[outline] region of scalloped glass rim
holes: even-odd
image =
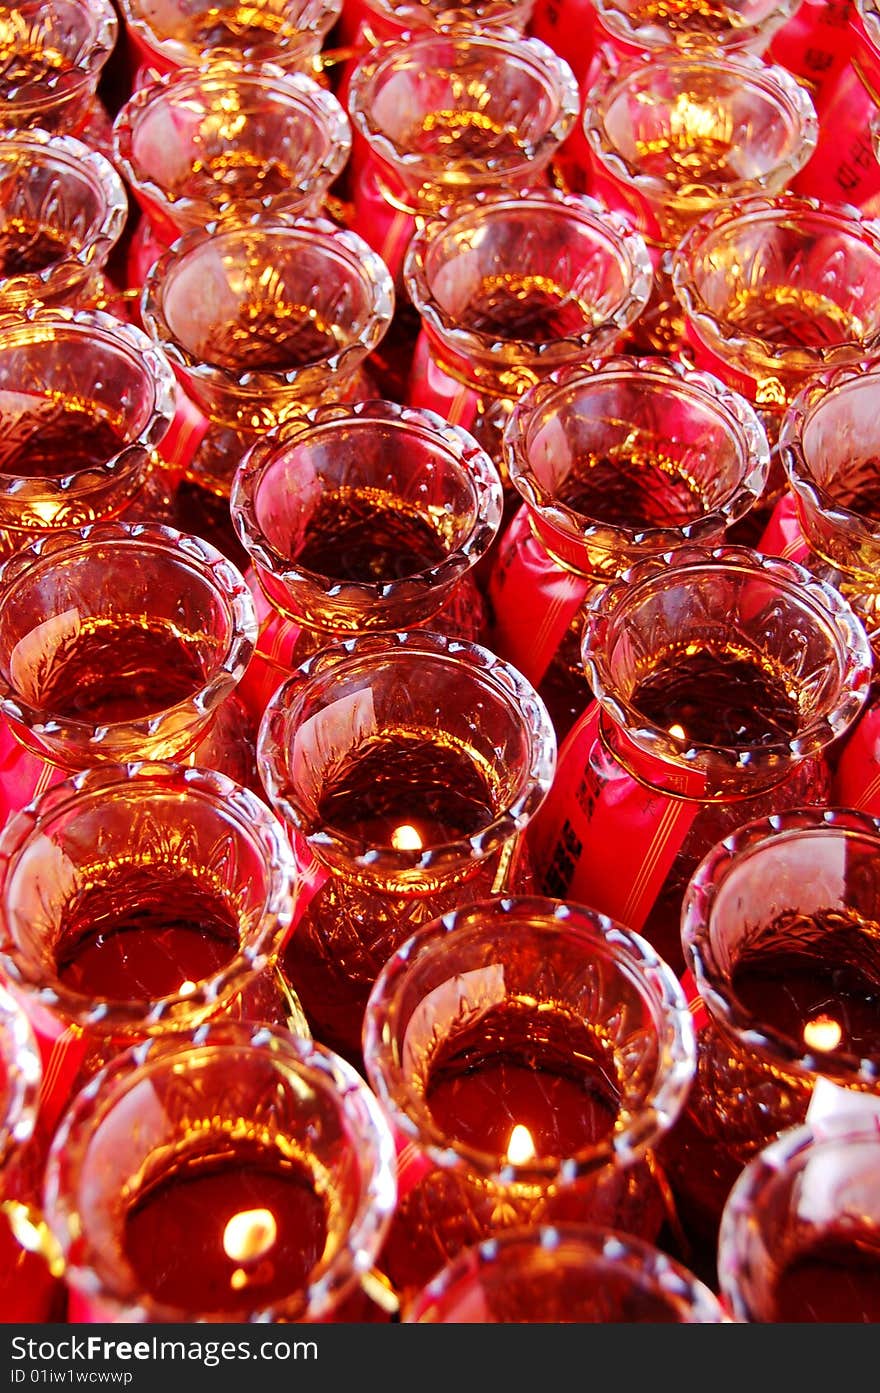
[[[460,30],[440,35],[431,29],[411,31],[380,43],[360,56],[351,74],[348,92],[348,110],[354,128],[376,154],[405,179],[436,182],[446,186],[444,175],[452,165],[458,174],[450,193],[460,193],[461,174],[467,172],[471,185],[515,183],[520,178],[532,183],[575,127],[582,106],[578,83],[568,62],[538,38],[502,29]],[[419,53],[441,42],[444,48],[454,44],[469,58],[474,50],[490,56],[500,55],[519,69],[526,69],[537,85],[556,98],[557,111],[551,124],[533,141],[518,148],[515,154],[493,154],[491,161],[470,152],[464,157],[409,150],[377,124],[373,112],[374,102],[373,85],[388,73],[419,63]]]
[[[32,496],[42,499],[75,491],[80,493],[102,485],[111,476],[116,479],[141,475],[146,456],[151,456],[171,426],[175,414],[177,389],[172,368],[165,356],[149,337],[135,325],[98,310],[79,310],[68,307],[43,307],[38,304],[23,315],[0,313],[0,356],[7,345],[29,339],[33,330],[51,331],[54,339],[62,328],[74,344],[78,338],[86,343],[95,335],[117,342],[132,363],[142,362],[146,379],[153,387],[153,402],[135,439],[127,442],[105,462],[63,475],[42,475],[36,479],[0,472],[0,491],[24,499]]]
[[[396,1157],[393,1136],[376,1098],[351,1065],[318,1042],[302,1040],[270,1024],[225,1021],[201,1028],[194,1036],[181,1032],[128,1048],[87,1083],[65,1113],[50,1147],[46,1171],[45,1204],[48,1222],[67,1259],[67,1277],[76,1288],[123,1312],[128,1320],[177,1323],[192,1320],[192,1313],[163,1305],[145,1296],[133,1298],[107,1290],[95,1269],[80,1259],[71,1259],[71,1247],[83,1239],[79,1215],[70,1192],[79,1187],[88,1156],[89,1133],[129,1090],[165,1062],[198,1054],[216,1057],[228,1052],[230,1063],[254,1050],[291,1076],[322,1092],[340,1111],[355,1105],[363,1193],[349,1229],[346,1244],[317,1266],[317,1274],[309,1285],[306,1312],[299,1311],[303,1292],[249,1312],[247,1322],[280,1320],[294,1307],[294,1320],[320,1319],[346,1294],[377,1257],[389,1225],[396,1201]]]
[[[125,27],[149,50],[165,61],[180,67],[194,66],[203,61],[206,53],[235,62],[259,61],[251,57],[253,50],[261,50],[273,43],[271,62],[284,67],[286,59],[296,64],[315,55],[342,13],[344,0],[286,0],[299,14],[311,11],[309,28],[299,29],[294,25],[266,40],[260,39],[249,48],[240,50],[223,46],[208,49],[162,34],[153,28],[141,12],[144,7],[142,0],[118,0]],[[209,2],[186,7],[188,12],[199,9],[211,11]]]
[[[218,60],[191,67],[175,69],[158,77],[132,93],[119,109],[113,122],[112,135],[117,160],[133,189],[165,210],[173,210],[184,204],[205,222],[221,216],[227,206],[242,207],[242,200],[237,198],[227,204],[204,197],[195,198],[183,194],[175,196],[156,182],[149,172],[139,167],[132,148],[132,137],[136,124],[150,108],[170,99],[189,100],[213,89],[223,91],[228,83],[256,89],[267,86],[299,110],[312,115],[316,128],[321,120],[326,121],[327,139],[321,159],[309,176],[315,183],[297,187],[297,202],[325,190],[342,171],[351,153],[352,135],[348,116],[337,97],[306,73],[285,70],[273,64],[234,64]],[[265,211],[283,208],[287,194],[260,198],[254,201]]]
[[[145,1035],[177,1028],[177,1016],[220,1011],[245,978],[261,971],[269,962],[293,920],[297,868],[290,844],[280,820],[255,794],[217,771],[188,768],[172,762],[106,763],[54,784],[9,818],[0,832],[0,905],[5,904],[5,888],[24,849],[44,835],[40,829],[58,817],[74,818],[78,809],[99,806],[106,800],[131,797],[135,789],[145,806],[155,793],[166,804],[175,794],[181,801],[198,799],[214,806],[248,839],[261,845],[267,869],[267,896],[258,918],[227,961],[191,989],[148,1000],[109,998],[99,1000],[70,988],[61,980],[34,969],[27,952],[16,946],[5,926],[0,939],[0,958],[17,988],[80,1027],[109,1035],[118,1030]],[[9,924],[8,910],[1,916]]]
[[[805,567],[789,560],[768,556],[745,547],[723,546],[712,549],[687,546],[636,563],[623,579],[616,579],[588,600],[580,651],[593,691],[603,711],[641,749],[679,767],[700,769],[706,760],[722,761],[744,773],[807,758],[820,752],[851,724],[867,699],[873,672],[873,656],[866,630],[838,590],[813,576]],[[795,602],[819,611],[836,640],[843,667],[838,697],[831,709],[815,715],[793,739],[754,746],[726,747],[691,742],[687,751],[672,743],[667,729],[647,723],[641,713],[617,693],[607,668],[607,636],[604,630],[620,619],[620,612],[654,586],[732,568],[784,587]]]
[[[876,842],[880,858],[880,819],[853,809],[802,808],[749,821],[732,832],[708,852],[692,874],[682,905],[682,943],[700,996],[711,1014],[753,1051],[767,1048],[794,1075],[807,1077],[825,1074],[852,1087],[854,1081],[877,1088],[880,1083],[880,1055],[873,1061],[836,1049],[814,1054],[797,1047],[794,1039],[749,1012],[726,983],[724,973],[714,958],[710,928],[715,900],[728,875],[743,863],[773,852],[781,841],[831,839],[838,837]]]
[[[50,568],[62,561],[65,551],[83,551],[96,545],[136,551],[140,547],[167,552],[221,595],[228,607],[226,649],[211,676],[189,698],[140,719],[96,725],[71,718],[61,718],[20,698],[4,675],[0,675],[0,712],[38,737],[47,731],[54,747],[56,733],[85,740],[90,747],[108,733],[149,740],[162,721],[187,713],[204,720],[232,691],[249,660],[257,638],[258,624],[254,599],[241,573],[219,550],[205,540],[158,523],[99,522],[85,527],[47,533],[28,542],[0,564],[0,593],[22,578],[30,579],[35,564],[42,561]]]
[[[565,194],[552,190],[527,190],[518,194],[498,191],[478,193],[465,204],[455,207],[448,218],[428,219],[412,233],[404,256],[403,279],[407,293],[426,324],[458,353],[492,359],[513,358],[519,365],[523,350],[530,351],[544,373],[570,362],[573,356],[597,349],[608,336],[616,337],[635,322],[649,301],[653,280],[652,262],[644,238],[627,219],[610,211],[590,196]],[[620,303],[607,313],[606,320],[579,333],[542,341],[499,340],[496,336],[462,326],[435,299],[426,270],[426,259],[434,241],[467,230],[469,224],[480,223],[484,229],[494,216],[503,217],[508,210],[521,218],[524,206],[538,212],[571,216],[596,233],[606,246],[614,247],[630,276]]]
[[[624,355],[612,355],[584,365],[576,365],[551,373],[516,402],[504,429],[503,444],[508,476],[527,507],[537,514],[535,526],[557,532],[568,543],[607,539],[607,547],[620,546],[621,539],[632,545],[647,545],[653,550],[668,551],[685,539],[693,542],[719,535],[725,526],[743,516],[762,493],[770,467],[770,447],[760,419],[749,403],[712,374],[688,367],[686,363],[660,355],[648,358]],[[655,383],[660,392],[665,382],[687,395],[705,400],[706,409],[720,420],[726,418],[748,463],[748,470],[727,499],[680,527],[646,527],[638,529],[594,519],[567,507],[546,490],[530,469],[523,437],[528,433],[531,415],[548,401],[582,385],[587,390],[615,377]]]
[[[484,646],[424,630],[390,634],[368,634],[334,643],[307,659],[276,690],[265,708],[258,735],[258,763],[270,803],[316,849],[322,861],[361,868],[374,878],[398,878],[462,864],[487,857],[525,827],[545,799],[555,775],[557,744],[549,714],[540,696],[518,670]],[[308,683],[328,673],[338,678],[343,669],[351,669],[353,682],[369,667],[381,663],[386,671],[416,656],[426,666],[432,663],[453,671],[465,664],[468,677],[503,704],[522,713],[529,742],[529,763],[519,776],[517,796],[482,829],[470,837],[417,850],[375,846],[327,825],[298,798],[289,773],[288,752],[291,707],[309,697]]]
[[[376,399],[349,404],[328,404],[306,412],[301,420],[290,419],[279,429],[260,438],[244,456],[233,478],[230,506],[234,528],[254,564],[288,584],[305,584],[327,596],[363,597],[367,602],[391,601],[412,591],[422,594],[426,585],[442,588],[453,583],[484,554],[501,525],[503,488],[495,463],[471,435],[431,410]],[[438,562],[417,572],[389,581],[344,581],[297,565],[296,560],[280,552],[267,537],[257,519],[257,496],[264,475],[290,450],[302,447],[312,433],[325,439],[335,426],[348,430],[373,422],[403,433],[411,429],[423,439],[433,441],[460,470],[472,489],[473,519],[467,536]]]
[[[554,1180],[565,1186],[609,1163],[629,1164],[647,1149],[682,1108],[696,1068],[696,1034],[684,991],[673,971],[641,935],[590,907],[537,895],[480,900],[447,913],[415,930],[383,966],[370,992],[364,1019],[364,1060],[370,1083],[392,1120],[395,1131],[416,1142],[433,1164],[447,1170],[463,1160],[484,1179],[504,1183]],[[396,998],[414,964],[446,957],[448,935],[454,934],[457,945],[495,933],[503,959],[503,946],[511,931],[518,928],[546,941],[563,937],[571,946],[578,940],[586,951],[602,958],[639,990],[660,1032],[654,1084],[635,1117],[624,1108],[611,1135],[565,1158],[534,1159],[523,1164],[512,1163],[462,1142],[449,1143],[431,1115],[422,1092],[412,1085],[404,1072],[395,1039]]]
[[[850,205],[832,205],[804,196],[782,194],[771,198],[758,195],[728,204],[697,220],[687,231],[672,253],[672,281],[676,296],[700,336],[722,356],[732,349],[747,361],[758,355],[785,370],[800,372],[851,364],[880,349],[880,309],[874,331],[862,340],[841,340],[834,344],[820,346],[780,344],[760,337],[743,335],[730,321],[719,318],[707,305],[694,281],[692,265],[694,259],[706,253],[713,239],[733,223],[745,225],[762,220],[777,228],[784,214],[796,219],[801,215],[819,222],[843,224],[848,234],[860,242],[867,240],[880,265],[880,226]]]
[[[641,54],[613,69],[606,69],[589,90],[583,106],[583,130],[593,154],[615,179],[633,186],[652,202],[716,197],[728,202],[772,186],[771,191],[780,191],[804,167],[815,151],[819,135],[819,120],[815,105],[805,87],[781,64],[775,64],[747,52],[732,55],[702,50],[691,52],[674,49],[661,58],[656,54]],[[655,74],[698,68],[705,80],[716,74],[739,77],[742,86],[763,94],[765,106],[782,112],[792,132],[787,147],[773,166],[722,184],[696,180],[676,183],[660,175],[647,174],[610,140],[603,116],[610,103],[630,90],[644,93]]]
[[[311,381],[328,386],[327,375],[353,372],[379,344],[390,326],[395,306],[394,282],[385,262],[361,237],[323,218],[262,219],[258,216],[242,224],[192,229],[179,237],[151,266],[145,278],[140,304],[141,316],[148,332],[183,376],[220,384],[248,399],[280,388],[303,387]],[[338,252],[336,261],[345,260],[364,285],[371,285],[370,304],[358,336],[325,359],[284,370],[242,368],[241,372],[200,358],[172,335],[164,311],[164,296],[173,273],[188,258],[205,250],[218,257],[223,239],[237,239],[247,235],[268,238],[274,234],[295,247],[295,238],[311,240],[331,239]]]

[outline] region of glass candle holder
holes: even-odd
[[[716,372],[754,400],[764,415],[771,442],[775,443],[784,409],[815,372],[856,364],[871,357],[880,348],[880,232],[852,207],[824,205],[815,200],[789,193],[770,198],[757,195],[733,202],[697,220],[673,252],[672,281],[688,319],[689,331],[698,361],[708,353]]]
[[[780,431],[780,455],[792,495],[810,569],[840,589],[865,623],[876,652],[878,639],[878,567],[880,563],[880,502],[878,498],[877,463],[880,447],[877,421],[880,408],[880,364],[861,364],[816,376],[797,394],[784,416]]]
[[[383,257],[399,284],[406,247],[419,218],[458,203],[480,189],[530,187],[542,183],[552,157],[575,126],[580,107],[578,85],[568,64],[543,42],[512,29],[464,28],[405,32],[366,51],[353,69],[346,98],[354,132],[363,142],[371,158],[357,161],[352,187],[355,227]]]
[[[720,1236],[718,1265],[721,1298],[736,1320],[753,1323],[873,1323],[880,1319],[880,1273],[877,1256],[880,1221],[876,1176],[880,1141],[875,1117],[859,1118],[845,1114],[826,1118],[819,1124],[788,1128],[750,1162],[736,1182],[725,1208]]]
[[[655,0],[595,0],[598,22],[618,44],[630,49],[664,50],[673,47],[694,51],[722,51],[732,54],[746,51],[761,54],[766,50],[774,35],[798,9],[801,0],[735,0],[731,3],[715,0],[676,0],[672,3],[659,3]]]
[[[619,65],[603,64],[584,98],[583,127],[591,158],[591,193],[632,216],[654,248],[654,285],[651,303],[635,326],[635,336],[656,351],[674,351],[683,344],[684,318],[671,282],[671,253],[692,223],[724,203],[758,193],[775,194],[784,190],[816,150],[819,128],[817,112],[805,88],[785,68],[748,53],[736,54],[670,49],[661,53],[644,52]]]
[[[554,369],[615,351],[648,302],[652,278],[650,258],[644,240],[631,224],[592,199],[548,189],[479,195],[447,216],[430,219],[414,233],[407,250],[403,274],[406,290],[421,319],[422,327],[413,363],[409,397],[411,403],[437,410],[471,430],[504,471],[501,435],[515,400]]]
[[[142,316],[149,333],[166,352],[187,394],[211,424],[187,467],[186,480],[203,494],[221,498],[226,514],[234,471],[253,441],[295,413],[329,400],[349,400],[371,395],[362,367],[385,333],[393,313],[394,289],[386,266],[361,238],[323,219],[258,219],[243,225],[195,229],[178,239],[149,270],[142,297]]]
[[[175,376],[166,358],[142,331],[102,312],[49,307],[0,316],[0,554],[7,555],[42,534],[120,517],[170,520],[173,479],[158,451],[175,415]]]
[[[560,744],[590,699],[580,651],[584,603],[591,588],[621,577],[637,562],[687,543],[721,543],[727,529],[742,519],[763,495],[771,458],[764,428],[751,405],[716,378],[668,357],[616,356],[556,371],[521,396],[512,409],[502,440],[508,479],[522,502],[497,551],[488,586],[493,621],[489,641],[498,654],[516,665],[538,689],[550,709]]]
[[[39,1176],[32,1157],[42,1073],[41,1057],[32,1028],[21,1004],[0,983],[0,1293],[4,1323],[45,1322],[59,1316],[61,1289],[58,1276],[39,1253],[36,1240],[42,1225]]]
[[[98,83],[117,42],[120,25],[112,0],[16,0],[0,8],[0,103],[3,109],[3,125],[10,130],[37,127],[49,132],[90,138],[105,135],[110,121],[97,96]]]
[[[176,1323],[197,1321],[332,1321],[340,1305],[370,1269],[383,1240],[395,1199],[393,1140],[376,1101],[361,1077],[328,1050],[269,1026],[227,1022],[127,1050],[80,1091],[60,1127],[50,1154],[45,1191],[47,1219],[65,1257],[72,1320]]]
[[[619,1231],[583,1223],[572,1222],[505,1232],[466,1249],[413,1298],[401,1318],[406,1323],[580,1323],[723,1323],[730,1320],[715,1293],[678,1261],[650,1243]]]
[[[0,132],[0,310],[21,313],[36,304],[98,307],[114,298],[112,288],[103,273],[107,263],[122,235],[129,211],[128,198],[122,178],[106,157],[72,136],[52,134],[39,129]]]
[[[841,595],[797,564],[736,547],[684,547],[642,563],[589,598],[583,632],[582,658],[596,701],[576,723],[561,752],[557,777],[531,841],[535,865],[544,892],[578,898],[644,933],[673,967],[684,970],[680,933],[682,899],[693,871],[709,849],[747,821],[795,807],[826,804],[831,780],[824,752],[857,721],[871,681],[871,649],[864,627]]]
[[[671,255],[674,290],[683,308],[697,365],[709,368],[755,402],[762,415],[772,447],[776,445],[783,415],[796,394],[818,373],[870,360],[880,349],[880,233],[874,223],[849,206],[827,204],[787,192],[773,197],[754,196],[731,202],[694,223]],[[767,514],[771,511],[786,486],[785,472],[777,458],[765,495]]]
[[[682,902],[682,945],[702,1008],[698,1013],[697,1074],[686,1105],[662,1153],[683,1223],[703,1246],[715,1251],[723,1206],[740,1171],[776,1134],[805,1121],[820,1080],[863,1095],[879,1093],[880,1036],[874,1016],[880,969],[876,945],[880,895],[874,870],[880,845],[880,821],[848,809],[818,808],[787,810],[744,824],[711,850],[695,870]]]
[[[501,520],[502,486],[494,464],[471,436],[434,414],[382,400],[320,406],[254,444],[236,472],[230,501],[233,522],[253,565],[249,575],[262,625],[256,649],[239,691],[259,719],[272,693],[308,655],[327,644],[364,633],[389,633],[423,627],[477,641],[484,627],[485,609],[472,572],[497,535]]]
[[[529,887],[531,871],[521,836],[552,784],[557,746],[546,708],[520,674],[481,646],[414,629],[406,633],[361,637],[321,650],[275,691],[260,725],[258,748],[260,772],[271,803],[287,823],[305,871],[311,873],[311,895],[300,893],[300,913],[283,961],[316,1037],[360,1065],[361,1029],[365,1003],[380,968],[416,925],[485,894]]]
[[[364,1026],[364,1058],[368,1076],[399,1140],[398,1205],[380,1263],[404,1303],[465,1247],[508,1229],[577,1219],[610,1226],[653,1240],[663,1220],[663,1206],[649,1154],[683,1104],[694,1070],[694,1029],[681,987],[669,968],[640,937],[584,906],[527,896],[477,901],[416,930],[381,970],[369,999]]]
[[[235,64],[272,63],[290,71],[314,72],[316,58],[342,9],[343,0],[269,0],[253,6],[232,0],[215,3],[205,0],[120,0],[120,12],[137,67],[132,84],[135,88],[174,69],[198,67],[207,57],[228,59]]]
[[[326,192],[345,166],[352,145],[348,117],[334,94],[305,73],[284,71],[272,65],[234,64],[227,60],[176,70],[138,89],[121,106],[112,125],[117,163],[143,212],[134,234],[128,264],[129,284],[140,287],[153,260],[182,233],[218,220],[243,221],[254,215],[319,215]]]
[[[360,0],[360,10],[368,28],[370,45],[404,31],[415,31],[423,29],[439,30],[462,26],[468,26],[484,31],[510,27],[521,32],[525,31],[532,17],[535,0],[460,0],[456,3],[449,3],[445,0]]]
[[[0,839],[0,964],[11,989],[26,1009],[56,1089],[45,1089],[40,1112],[56,1118],[80,1084],[134,1041],[201,1026],[219,1016],[258,1016],[271,1009],[275,966],[293,920],[297,871],[283,825],[257,796],[216,771],[145,761],[134,764],[103,764],[51,786],[5,823]],[[291,993],[291,1005],[281,1022],[305,1035],[309,1034]]]
[[[0,714],[3,718],[2,811],[17,811],[42,787],[70,772],[107,761],[170,760],[216,769],[260,791],[254,764],[254,732],[234,692],[257,639],[257,621],[252,596],[241,574],[210,544],[161,525],[117,522],[50,534],[26,545],[0,565]]]

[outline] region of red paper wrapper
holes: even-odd
[[[249,567],[245,573],[245,578],[253,595],[260,629],[252,658],[237,688],[238,697],[257,722],[262,717],[269,699],[281,684],[290,677],[301,659],[295,656],[295,647],[303,630],[297,623],[281,614],[271,605],[261,587],[253,569]]]
[[[867,707],[847,740],[837,761],[832,783],[831,805],[861,810],[875,816],[880,814],[880,702],[876,698]]]
[[[423,329],[419,334],[414,349],[407,395],[408,405],[434,410],[451,424],[459,426],[466,430],[473,430],[480,404],[477,393],[451,377],[442,370],[431,353],[426,333]]]
[[[536,0],[528,28],[528,33],[540,39],[568,62],[579,82],[586,76],[594,52],[598,25],[593,0]]]
[[[697,800],[704,783],[700,775],[671,770],[667,781],[671,792],[690,796],[667,796],[640,783],[609,756],[599,734],[600,707],[594,701],[569,733],[561,749],[554,784],[532,828],[531,848],[542,893],[587,904],[638,932],[642,929],[701,805]]]
[[[769,44],[765,60],[782,65],[796,76],[804,80],[820,118],[833,98],[837,82],[848,66],[852,55],[861,45],[855,26],[856,12],[853,0],[802,0],[797,12],[776,32]]]
[[[391,274],[397,288],[401,287],[401,277],[404,255],[415,228],[415,218],[410,214],[392,207],[382,194],[378,180],[375,159],[371,155],[363,161],[356,178],[351,179],[351,194],[353,206],[352,230],[359,234],[381,257]]]
[[[527,507],[521,506],[499,544],[488,584],[488,594],[494,618],[491,635],[491,646],[495,652],[518,668],[534,686],[538,687],[584,599],[590,586],[588,581],[565,570],[553,560],[532,532]]]
[[[789,559],[803,564],[809,560],[810,551],[800,525],[795,495],[787,489],[777,500],[764,532],[757,544],[757,549],[766,555]]]
[[[161,452],[171,487],[175,488],[185,476],[203,438],[210,427],[210,422],[181,389],[177,395],[177,404],[174,418],[161,443]]]

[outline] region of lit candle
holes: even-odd
[[[383,1254],[383,1269],[398,1291],[406,1294],[432,1277],[440,1260],[505,1228],[532,1223],[537,1212],[553,1221],[575,1214],[653,1238],[662,1222],[663,1206],[643,1156],[648,1136],[665,1129],[682,1105],[693,1071],[693,1024],[680,986],[672,972],[641,939],[589,909],[539,898],[476,901],[424,926],[389,959],[374,985],[365,1018],[364,1059],[370,1081],[407,1144],[400,1170],[398,1204]]]

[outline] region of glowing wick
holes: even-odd
[[[275,1243],[277,1236],[277,1227],[274,1215],[268,1209],[258,1208],[237,1212],[227,1222],[223,1236],[223,1248],[230,1260],[239,1263],[249,1263],[263,1257]]]
[[[507,1159],[511,1164],[518,1165],[524,1164],[536,1157],[536,1150],[530,1133],[527,1127],[521,1124],[516,1124],[511,1132],[507,1152]]]
[[[831,1017],[822,1015],[805,1023],[803,1034],[805,1043],[809,1048],[825,1052],[836,1050],[841,1041],[843,1032],[839,1023]]]
[[[687,739],[685,729],[678,723],[671,725],[668,729],[668,733],[675,739],[683,740]]]
[[[416,829],[408,824],[401,824],[392,831],[391,838],[391,846],[397,850],[421,850],[423,845],[422,839]]]

